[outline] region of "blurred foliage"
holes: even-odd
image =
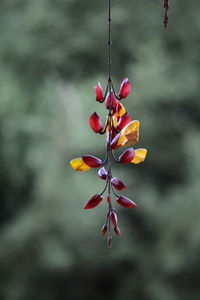
[[[138,203],[138,208],[133,210],[120,209],[121,238],[114,238],[114,250],[109,254],[104,247],[104,240],[100,235],[106,208],[105,202],[90,212],[81,210],[89,196],[102,190],[103,184],[97,177],[95,169],[85,173],[72,172],[68,163],[70,158],[89,153],[104,157],[104,138],[96,135],[90,130],[87,121],[89,114],[96,110],[102,115],[106,110],[95,102],[93,87],[99,79],[105,87],[107,76],[107,1],[81,0],[14,0],[0,0],[0,184],[1,188],[0,217],[0,300],[82,299],[151,300],[200,300],[199,280],[200,224],[199,180],[200,174],[199,150],[200,146],[200,104],[199,97],[200,75],[200,44],[199,40],[200,22],[199,13],[200,5],[198,0],[171,1],[169,29],[165,32],[162,26],[162,1],[113,1],[113,77],[117,87],[124,76],[128,76],[133,85],[132,95],[123,102],[133,117],[140,120],[142,125],[139,146],[144,146],[149,150],[147,162],[137,166],[114,167],[114,173],[122,178],[128,186],[125,194]]]

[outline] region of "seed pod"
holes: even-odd
[[[83,156],[82,157],[82,158],[85,164],[86,164],[90,167],[92,168],[99,167],[102,165],[102,161],[98,158],[94,156],[90,155],[85,155]]]
[[[97,86],[95,86],[96,96],[96,101],[97,101],[101,102],[103,99],[104,98],[101,85],[99,81]]]
[[[91,197],[85,206],[84,209],[91,209],[97,206],[102,200],[103,199],[101,195],[99,194],[95,194],[92,198]]]
[[[117,124],[117,130],[121,130],[131,121],[131,117],[129,113],[127,111],[125,114],[121,116]]]
[[[116,189],[121,190],[125,188],[126,188],[126,186],[119,178],[115,177],[114,176],[111,180],[112,185],[116,188]]]
[[[136,207],[137,206],[136,203],[135,203],[131,200],[128,198],[124,196],[119,196],[116,201],[122,206],[128,208],[132,207]]]
[[[122,153],[122,154],[119,158],[119,162],[123,163],[127,163],[132,161],[135,155],[135,152],[133,148],[130,148],[128,149]]]
[[[107,172],[103,166],[100,170],[99,168],[98,174],[101,179],[106,180],[107,178]]]
[[[122,83],[120,87],[119,96],[121,98],[126,98],[130,92],[131,88],[130,82],[129,82],[128,78],[125,78]]]
[[[100,118],[96,112],[94,112],[89,118],[89,124],[91,128],[92,128],[95,133],[99,133],[103,128],[102,123]]]
[[[108,231],[108,227],[107,224],[104,224],[102,228],[102,234],[103,236],[106,235],[107,231]]]

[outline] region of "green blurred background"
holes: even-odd
[[[200,140],[200,0],[171,1],[169,29],[165,32],[162,25],[163,8],[161,0],[117,0],[113,1],[113,79],[117,90],[122,79],[127,76],[133,85],[132,94],[123,102],[133,118],[141,120],[141,130],[139,146],[149,149],[146,162],[137,166],[130,165],[114,166],[114,175],[120,177],[128,186],[123,194],[134,200],[139,206],[135,209],[125,209],[116,204],[122,236],[114,238],[112,253],[105,250],[105,239],[101,237],[101,227],[104,222],[107,206],[104,202],[91,211],[84,211],[83,206],[92,195],[101,191],[105,183],[97,178],[96,169],[83,173],[73,172],[68,161],[83,154],[91,154],[104,157],[104,138],[93,133],[88,124],[88,116],[94,111],[105,117],[104,105],[96,104],[93,87],[99,79],[105,89],[107,79],[107,0],[0,0],[0,211],[0,300],[62,300],[66,299],[85,300],[114,300],[200,300],[200,198],[200,162],[199,158]]]

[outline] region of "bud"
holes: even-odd
[[[89,118],[89,124],[91,128],[92,128],[95,133],[99,133],[103,128],[102,123],[100,118],[96,112],[94,112]]]
[[[107,233],[108,229],[108,228],[107,224],[104,224],[102,228],[102,234],[103,236]]]
[[[96,96],[96,101],[97,101],[101,102],[103,99],[104,98],[101,85],[99,81],[97,86],[95,86]]]
[[[112,90],[110,95],[110,92],[108,93],[106,97],[105,104],[107,109],[110,109],[110,101],[111,103],[111,108],[115,109],[115,108],[117,104],[117,100],[113,91]]]
[[[82,158],[85,164],[86,164],[90,167],[93,168],[101,166],[102,162],[100,159],[91,155],[85,155],[83,156],[82,157]]]
[[[119,158],[119,162],[123,163],[127,163],[132,161],[135,155],[135,152],[133,148],[130,148],[128,149],[122,153],[122,154]]]
[[[121,190],[125,188],[126,188],[126,186],[119,178],[115,177],[114,176],[111,180],[112,185],[116,188],[116,189]]]
[[[119,236],[120,236],[120,230],[118,226],[115,226],[114,229],[115,233]]]
[[[115,211],[112,211],[109,216],[110,216],[110,218],[114,226],[117,226],[117,215]]]
[[[131,117],[129,113],[127,111],[125,114],[121,116],[117,124],[117,130],[121,130],[131,121]]]
[[[124,207],[128,208],[132,207],[136,207],[137,206],[133,201],[128,198],[124,196],[119,196],[119,197],[116,201],[121,205]]]
[[[103,166],[100,170],[99,168],[98,174],[101,179],[106,180],[107,178],[107,172]]]
[[[89,200],[85,206],[84,209],[91,209],[97,206],[102,200],[103,199],[101,195],[100,194],[96,194],[90,199]]]
[[[114,149],[118,148],[120,146],[122,145],[118,145],[118,141],[120,137],[120,134],[122,133],[118,133],[114,138],[111,143],[111,148]]]
[[[120,87],[119,96],[121,98],[126,98],[128,95],[131,89],[131,86],[129,81],[128,78],[125,78],[122,83]]]
[[[109,203],[111,199],[110,193],[107,197],[107,202]]]

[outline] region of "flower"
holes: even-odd
[[[136,207],[137,206],[133,201],[128,198],[124,196],[119,196],[116,201],[122,206],[128,208],[132,207]]]
[[[89,118],[89,124],[91,128],[92,128],[95,133],[99,133],[103,128],[102,123],[100,118],[96,112],[94,112]]]
[[[90,169],[90,167],[84,162],[82,158],[76,158],[72,160],[71,159],[70,164],[71,166],[74,170],[79,171],[86,171]]]
[[[126,188],[126,186],[120,179],[116,177],[112,177],[111,182],[111,183],[116,189],[121,190],[125,188]]]
[[[129,82],[128,78],[125,78],[122,83],[120,87],[119,96],[121,98],[126,98],[130,92],[131,88],[130,82]]]
[[[113,91],[112,91],[108,93],[105,100],[105,104],[107,109],[110,109],[110,102],[111,104],[111,108],[114,109],[115,109],[115,108],[117,104],[117,100]]]
[[[92,199],[91,197],[85,206],[84,209],[91,209],[97,206],[102,200],[103,199],[101,195],[99,194],[94,194],[96,195],[92,196]]]
[[[97,101],[101,102],[104,98],[101,85],[99,81],[97,86],[95,86],[96,96],[96,101]]]
[[[130,148],[128,149],[121,154],[119,158],[119,162],[123,163],[127,163],[132,161],[134,159],[135,153],[134,149],[132,148]]]

